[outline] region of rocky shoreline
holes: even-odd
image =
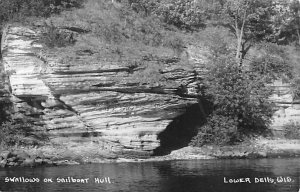
[[[4,168],[7,167],[14,167],[18,166],[23,167],[28,167],[47,166],[54,166],[63,165],[80,164],[75,161],[63,160],[53,160],[53,159],[49,157],[45,157],[43,154],[39,155],[31,155],[24,151],[25,150],[21,150],[7,151],[5,150],[0,153],[0,167]]]
[[[269,158],[295,158],[300,157],[300,140],[271,139],[261,139],[263,138],[252,141],[244,142],[237,145],[216,147],[218,146],[205,146],[200,148],[196,147],[186,147],[173,151],[169,154],[164,156],[157,156],[144,159],[138,158],[125,158],[105,152],[97,155],[93,154],[84,154],[80,156],[77,156],[67,151],[58,156],[58,151],[64,149],[34,148],[32,149],[28,148],[20,149],[22,148],[7,150],[2,150],[0,153],[0,167],[14,167],[18,166],[23,167],[51,166],[70,165],[75,165],[93,163],[111,163],[134,162],[145,162],[164,161],[179,160],[212,159],[246,159]]]

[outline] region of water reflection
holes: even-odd
[[[22,168],[4,169],[0,169],[0,190],[3,191],[61,191],[65,192],[72,191],[100,191],[109,192],[118,191],[169,192],[219,192],[237,192],[241,191],[246,192],[273,191],[277,192],[292,191],[299,191],[299,159],[262,159],[260,160],[206,160],[178,161],[143,163],[98,164],[60,167]],[[278,183],[274,184],[268,183],[254,183],[254,178],[275,178],[279,176],[291,177],[295,181],[288,183]],[[41,179],[41,182],[32,184],[28,183],[5,183],[5,177],[23,177],[37,177]],[[56,183],[56,177],[65,178],[65,177],[82,178],[89,178],[89,183]],[[224,184],[224,177],[228,179],[233,178],[250,178],[252,183]],[[109,177],[112,183],[95,183],[93,179]],[[53,183],[46,183],[42,182],[44,178],[53,178]]]
[[[260,160],[207,160],[199,162],[200,161],[174,161],[174,162],[156,165],[161,175],[169,177],[166,183],[164,183],[164,191],[207,191],[238,192],[243,191],[247,192],[268,191],[276,191],[280,192],[287,191],[298,191],[299,187],[299,159],[262,159]],[[263,182],[255,183],[255,177],[257,181],[260,177],[265,181],[269,178],[273,178],[275,179],[280,176],[291,177],[295,181],[291,183],[278,183],[274,184]],[[228,178],[250,178],[251,183],[228,184],[224,184],[224,177]]]

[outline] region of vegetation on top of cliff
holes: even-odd
[[[127,79],[117,79],[125,84],[135,84],[150,87],[160,87],[164,86],[173,87],[179,87],[177,83],[167,77],[163,72],[163,66],[167,63],[176,63],[181,64],[182,68],[190,67],[187,63],[186,47],[190,40],[190,35],[177,29],[176,27],[164,23],[157,15],[147,14],[143,11],[137,9],[137,5],[124,1],[119,3],[108,1],[102,1],[90,0],[85,2],[83,8],[71,11],[62,12],[60,15],[54,15],[45,20],[46,25],[56,27],[56,37],[64,37],[63,40],[54,40],[48,30],[44,31],[43,43],[54,46],[49,46],[48,53],[57,55],[60,61],[64,63],[71,63],[79,65],[85,65],[85,63],[99,63],[99,67],[106,64],[116,62],[124,67],[130,75]],[[72,33],[72,39],[68,36],[64,34],[69,27],[80,29],[84,32],[67,31],[68,34]],[[62,47],[55,43],[56,42],[66,42],[65,45],[69,45],[74,42],[73,46]],[[85,54],[77,54],[85,52],[90,54],[87,58]]]
[[[4,22],[13,21],[24,21],[25,18],[33,16],[38,17],[47,17],[51,15],[52,14],[56,14],[61,12],[61,11],[69,9],[73,7],[79,7],[83,4],[83,0],[28,0],[1,0],[0,3],[0,29]]]

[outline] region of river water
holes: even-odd
[[[177,161],[154,162],[134,163],[118,163],[96,164],[54,167],[18,168],[0,169],[0,191],[20,191],[39,192],[60,191],[67,192],[80,191],[87,192],[91,191],[104,192],[186,192],[287,192],[298,192],[300,187],[299,183],[300,169],[300,159],[270,159],[248,160],[199,160]],[[233,179],[239,179],[243,183],[230,183]],[[31,179],[34,183],[25,182]]]

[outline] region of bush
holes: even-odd
[[[288,139],[300,139],[300,126],[299,122],[291,122],[288,124],[284,125],[283,129],[284,131],[284,136]]]
[[[286,77],[287,77],[292,80],[293,72],[293,68],[291,64],[290,58],[289,58],[286,50],[286,47],[275,45],[277,44],[269,43],[261,43],[256,47],[258,52],[260,56],[255,56],[250,63],[250,66],[251,70],[255,71],[261,74],[262,75],[267,76],[272,80],[279,78]]]
[[[10,121],[6,121],[8,122],[4,122],[1,126],[0,137],[0,142],[1,146],[9,146],[18,145],[21,141],[24,136],[24,132],[22,130],[21,125],[14,124],[14,123]]]
[[[203,93],[213,105],[213,113],[208,117],[207,124],[204,128],[200,128],[198,135],[193,140],[192,144],[202,145],[208,143],[220,144],[229,143],[239,140],[241,136],[249,133],[265,131],[269,125],[273,112],[272,104],[268,99],[272,92],[271,88],[266,86],[266,78],[258,73],[245,70],[238,64],[233,56],[223,57],[216,59],[214,64],[211,68],[204,83],[205,87]]]
[[[45,44],[46,46],[50,48],[59,47],[64,47],[75,43],[75,38],[74,38],[72,33],[68,33],[54,26],[52,22],[51,22],[49,26],[46,22],[44,25],[45,30],[41,38],[41,42]]]
[[[10,20],[20,20],[22,21],[25,17],[32,16],[38,16],[47,17],[54,13],[58,13],[64,10],[74,7],[79,7],[83,4],[83,0],[1,0],[0,3],[0,25],[1,27],[1,23],[6,22]]]
[[[229,30],[223,27],[218,26],[220,27],[208,27],[203,30],[202,30],[195,34],[196,37],[199,42],[200,45],[201,43],[203,47],[207,47],[209,49],[210,53],[209,57],[212,59],[219,57],[223,55],[227,55],[231,53],[231,52],[235,50],[235,44],[232,43],[235,42],[235,41],[231,35]]]
[[[238,137],[237,126],[236,122],[234,120],[222,115],[212,115],[207,124],[202,127],[198,130],[198,134],[194,137],[193,138],[190,144],[190,145],[195,146],[202,146],[206,144],[211,144],[211,143],[219,145],[229,143],[233,141],[234,139]]]
[[[4,71],[3,67],[0,67],[0,104],[0,125],[4,122],[8,121],[10,118],[10,114],[12,106],[12,104],[10,98],[10,94],[8,88],[6,87],[8,82],[8,74]],[[0,61],[0,65],[2,65],[2,61]],[[0,56],[1,58],[1,54]]]
[[[136,19],[133,24],[134,24],[131,28],[130,30],[132,31],[130,35],[135,41],[139,41],[142,42],[146,45],[154,46],[158,46],[162,44],[163,34],[161,28],[162,30],[162,28],[158,19],[154,17],[149,17],[147,18],[136,18]]]
[[[173,25],[181,29],[193,30],[203,26],[205,25],[202,19],[202,11],[201,11],[199,6],[197,6],[194,2],[194,0],[173,0],[171,1],[161,2],[157,9],[155,11],[156,15],[160,17],[164,22],[168,24]]]
[[[0,146],[3,147],[8,147],[22,145],[22,146],[31,145],[36,145],[49,141],[48,135],[44,131],[40,131],[36,132],[36,128],[34,124],[25,119],[15,119],[13,114],[11,118],[11,119],[1,124],[0,129]]]
[[[122,30],[121,31],[121,26],[117,23],[108,23],[110,24],[104,25],[101,27],[99,32],[106,42],[113,43],[120,43],[122,41],[123,37]]]
[[[161,71],[162,71],[162,67],[161,63],[151,63],[141,62],[139,65],[144,68],[140,70],[134,72],[131,77],[132,77],[133,82],[137,82],[141,85],[147,85],[153,87],[158,87],[163,85],[167,82],[166,81]]]
[[[0,123],[1,125],[3,121],[4,122],[8,120],[10,116],[9,112],[10,112],[11,103],[9,99],[6,99],[0,98]]]
[[[69,15],[74,21],[74,14],[78,14],[76,19],[81,21],[77,23],[83,23],[91,29],[91,31],[103,40],[111,44],[119,44],[122,42],[130,41],[141,42],[146,45],[154,46],[158,46],[162,44],[163,34],[160,20],[155,16],[143,17],[138,13],[132,10],[133,8],[127,4],[124,5],[117,8],[113,6],[108,2],[102,1],[95,1],[90,0],[85,4],[85,8],[72,13],[73,15]],[[129,2],[132,4],[137,4],[137,2]]]
[[[143,16],[149,16],[154,13],[157,8],[158,8],[159,4],[159,0],[128,0],[128,3],[129,5],[132,9],[133,10]]]
[[[184,52],[185,48],[185,43],[181,37],[177,35],[171,35],[167,37],[166,38],[164,44],[164,46],[168,47],[173,50],[173,51],[175,55],[175,56],[180,57],[183,52]]]

